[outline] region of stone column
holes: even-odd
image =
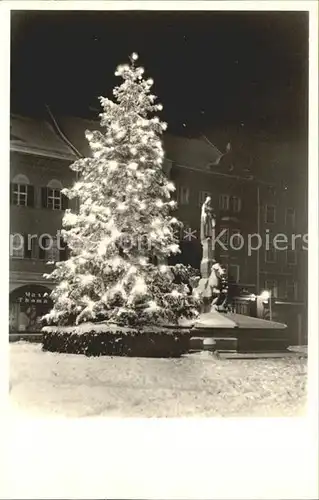
[[[212,266],[213,262],[213,257],[212,240],[209,238],[205,238],[207,239],[202,240],[202,257],[200,265],[200,269],[201,277],[205,279],[208,279],[211,273]]]

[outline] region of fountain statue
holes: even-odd
[[[215,310],[220,310],[224,311],[227,306],[227,281],[225,278],[225,272],[219,263],[216,262],[214,253],[214,240],[216,224],[216,217],[211,202],[211,198],[208,196],[203,204],[201,209],[200,236],[202,248],[202,258],[200,266],[201,279],[199,281],[196,291],[202,299],[202,311],[203,313]]]
[[[258,319],[233,312],[231,304],[232,300],[228,284],[228,278],[224,269],[215,259],[215,236],[216,218],[211,203],[211,198],[207,197],[201,208],[200,234],[202,249],[202,258],[200,266],[201,277],[194,291],[201,299],[202,309],[198,320],[194,326],[194,339],[203,339],[202,348],[218,351],[234,353],[265,353],[269,356],[274,352],[285,352],[289,344],[289,336],[285,324]]]
[[[210,274],[211,269],[214,257],[213,240],[214,233],[216,224],[216,217],[213,211],[211,203],[211,198],[208,196],[202,206],[201,210],[200,233],[200,238],[203,250],[201,265],[200,269],[202,278],[208,278]]]

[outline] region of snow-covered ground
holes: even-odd
[[[25,412],[39,416],[58,416],[77,417],[100,416],[142,417],[223,416],[297,416],[305,413],[306,399],[306,360],[298,357],[282,359],[264,360],[233,360],[217,359],[209,353],[201,353],[191,354],[179,359],[159,359],[108,357],[90,358],[80,355],[73,355],[42,352],[41,345],[22,342],[10,344],[10,400],[14,412]]]

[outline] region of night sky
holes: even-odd
[[[45,103],[49,104],[54,112],[95,118],[99,109],[98,95],[112,96],[112,88],[120,80],[114,76],[114,70],[119,63],[127,62],[128,55],[135,51],[139,53],[140,63],[155,81],[154,90],[164,106],[162,118],[168,121],[170,132],[194,136],[213,127],[243,127],[247,130],[264,131],[284,138],[305,136],[307,123],[308,53],[308,14],[301,12],[159,12],[65,11],[61,12],[39,11],[12,11],[11,92],[11,111],[29,115],[43,113]]]

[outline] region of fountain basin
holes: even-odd
[[[192,330],[193,337],[205,339],[206,338],[215,339],[215,343],[212,347],[212,350],[227,351],[236,351],[241,353],[262,352],[285,352],[290,345],[289,332],[286,324],[261,319],[235,313],[225,313],[214,311],[213,312],[203,313],[195,324]]]

